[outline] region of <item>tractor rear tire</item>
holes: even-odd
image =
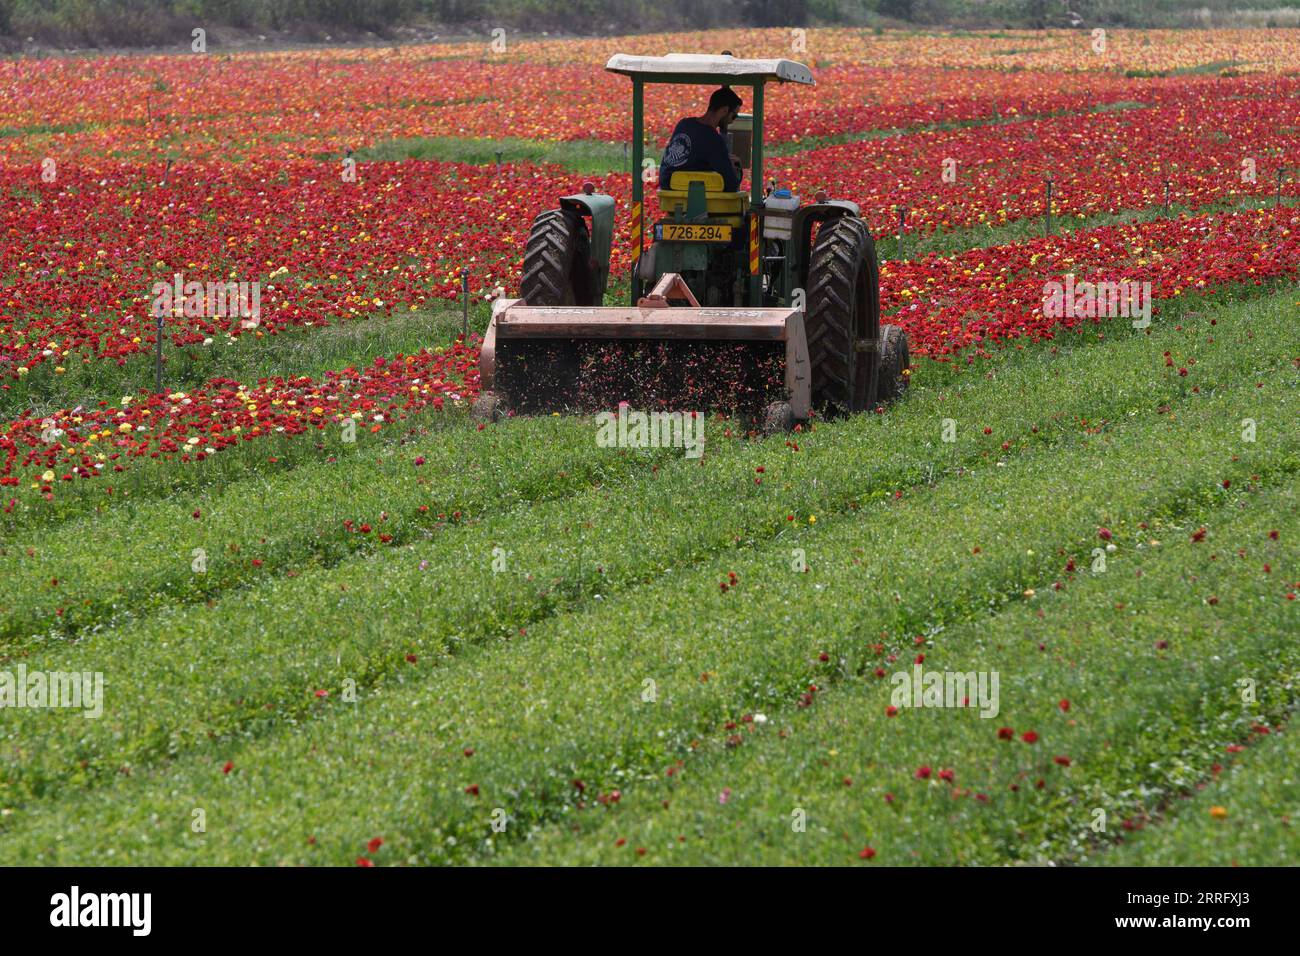
[[[520,296],[530,306],[588,306],[594,304],[590,242],[586,223],[580,214],[566,208],[543,211],[534,219],[526,244]]]
[[[909,384],[910,353],[908,337],[899,326],[893,325],[882,326],[880,338],[880,352],[881,356],[878,379],[877,402],[882,405],[892,402],[902,397]]]
[[[879,275],[874,242],[863,220],[848,215],[821,225],[810,258],[805,324],[812,374],[812,404],[829,416],[846,415],[865,410],[874,397],[879,361]]]

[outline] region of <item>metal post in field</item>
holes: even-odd
[[[496,172],[499,177],[501,171],[501,167],[503,151],[497,150],[495,154],[496,156]]]
[[[163,337],[164,316],[160,308],[156,317],[155,379],[155,392],[161,394],[163,390],[162,381]]]
[[[1049,178],[1045,180],[1046,195],[1045,210],[1045,234],[1050,235],[1052,231],[1051,220],[1052,193],[1053,191],[1053,180]]]
[[[1164,182],[1164,211],[1167,218],[1170,214],[1170,180],[1166,179]]]
[[[462,285],[463,314],[462,333],[462,342],[468,342],[468,322],[469,296],[468,269],[462,268],[460,274]]]
[[[905,228],[905,219],[906,207],[900,205],[898,209],[899,214],[898,237],[898,259],[901,261],[904,257],[903,239]]]
[[[1277,184],[1276,206],[1280,207],[1282,195],[1282,186],[1284,171],[1284,167],[1279,167],[1277,174]]]

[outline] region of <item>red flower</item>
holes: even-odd
[[[475,784],[471,784],[465,788],[465,793],[475,796],[479,796],[480,790],[479,785]]]
[[[931,767],[923,765],[916,770],[914,776],[918,779],[924,780],[929,778],[931,775]]]
[[[874,858],[876,855],[875,849],[869,846],[867,846],[859,852],[859,858],[867,860]]]
[[[1071,765],[1071,759],[1067,756],[1055,756],[1052,761],[1059,766],[1068,767]]]
[[[1012,740],[1014,737],[1014,731],[1012,727],[1003,727],[999,728],[997,735],[1000,740]]]
[[[1107,527],[1100,527],[1098,530],[1098,537],[1106,541],[1110,541],[1112,538],[1112,533]]]
[[[1064,712],[1068,712],[1070,709],[1070,703],[1068,699],[1062,699],[1058,704],[1059,709]]]
[[[951,769],[942,769],[939,774],[940,779],[946,782],[952,782],[955,778],[955,772]]]
[[[384,843],[382,837],[374,837],[368,841],[367,847],[369,853],[374,854]]]
[[[361,867],[372,867],[373,865],[372,861],[364,857],[358,857],[355,863],[356,866]]]
[[[1037,742],[1040,736],[1035,732],[1031,730],[1024,733],[1021,737],[1022,741],[1028,744],[1033,744]]]
[[[1207,530],[1205,527],[1201,527],[1191,535],[1191,542],[1199,542],[1203,541],[1207,534]]]
[[[234,765],[232,761],[227,761],[224,765],[222,769],[222,773],[227,775],[234,769]]]
[[[887,717],[893,717],[897,716],[898,712],[898,708],[892,704],[888,705],[885,711]]]

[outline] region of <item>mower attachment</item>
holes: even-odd
[[[601,411],[620,401],[645,409],[671,407],[675,401],[691,401],[716,370],[710,349],[744,365],[748,357],[735,352],[753,353],[771,380],[774,368],[779,374],[776,391],[753,387],[747,393],[761,400],[765,417],[804,421],[811,415],[811,372],[802,311],[793,309],[702,307],[677,273],[668,273],[633,307],[530,307],[523,299],[498,299],[481,347],[480,376],[482,391],[473,411],[478,418],[494,420],[511,411]],[[618,356],[611,356],[608,345],[618,348]],[[644,374],[648,366],[657,369],[654,375]],[[679,411],[708,411],[678,406]],[[789,406],[773,412],[774,403]]]

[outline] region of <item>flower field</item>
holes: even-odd
[[[0,861],[12,864],[802,864],[831,865],[1295,863],[1294,724],[1300,565],[1300,30],[1110,31],[1100,52],[1084,30],[959,35],[778,29],[575,40],[534,39],[242,53],[176,53],[0,59],[0,704],[14,672],[103,674],[102,712],[0,705]],[[912,342],[909,397],[888,408],[766,439],[712,415],[704,455],[598,447],[591,418],[549,416],[470,424],[491,300],[517,291],[529,222],[587,181],[617,201],[609,302],[629,292],[628,84],[601,69],[610,54],[699,47],[808,62],[818,86],[768,94],[768,175],[808,198],[819,189],[858,203],[881,253],[881,307]],[[893,677],[913,670],[1000,675],[998,713],[898,703]],[[1065,280],[1148,283],[1152,322],[1049,311],[1043,288]],[[158,283],[258,282],[258,318],[154,310]],[[700,111],[694,89],[660,87],[646,104],[650,156],[678,117]]]

